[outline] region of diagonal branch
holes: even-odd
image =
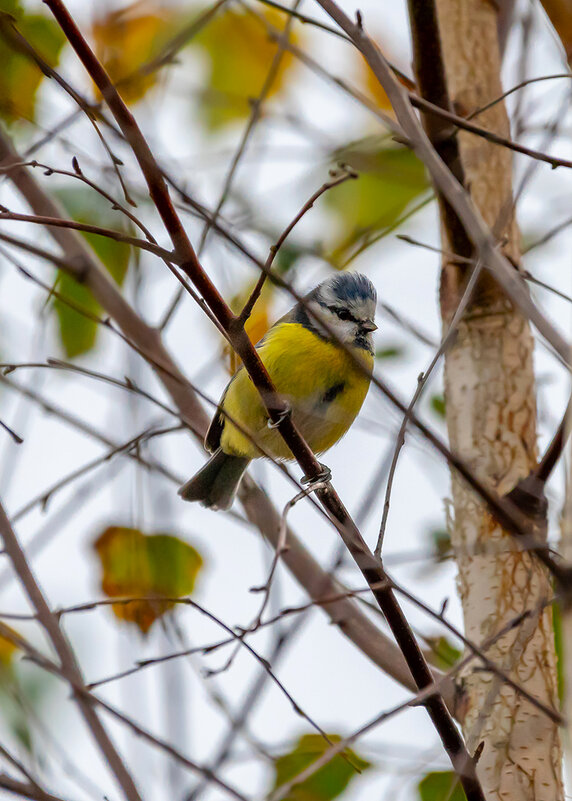
[[[202,440],[206,432],[209,420],[188,382],[162,344],[160,334],[144,322],[133,310],[85,242],[72,231],[53,227],[48,230],[64,253],[72,276],[88,285],[100,304],[117,323],[129,341],[136,345],[139,353],[148,360],[185,421],[197,439]],[[345,597],[323,607],[330,619],[349,640],[370,660],[407,689],[414,689],[414,684],[400,651],[394,644],[361,610],[356,603]],[[320,602],[322,598],[340,594],[340,586],[319,564],[290,529],[288,535],[289,548],[282,560],[313,601]],[[247,475],[241,486],[240,499],[249,520],[273,546],[277,547],[280,515],[261,488]],[[23,166],[9,171],[10,178],[35,213],[49,217],[65,217],[65,213],[53,198],[46,193],[29,170]],[[19,164],[22,160],[0,129],[0,165]],[[453,684],[449,683],[443,688],[448,707],[455,707],[455,692]],[[440,673],[434,670],[437,681]],[[163,371],[157,365],[165,366]]]
[[[352,22],[333,0],[316,0],[352,39],[388,95],[409,144],[426,166],[436,186],[455,210],[468,236],[479,253],[484,265],[499,283],[510,298],[531,321],[540,333],[555,349],[570,368],[570,344],[541,312],[533,301],[520,275],[505,257],[498,252],[497,245],[488,228],[466,193],[436,152],[415,115],[407,92],[394,77],[389,66],[377,47],[360,26]]]
[[[7,774],[2,772],[0,775],[0,788],[5,791],[28,800],[29,801],[63,801],[62,798],[44,790],[40,787],[28,782],[18,780]]]
[[[322,468],[291,419],[288,408],[277,394],[266,370],[245,332],[243,324],[236,318],[202,268],[172,203],[161,171],[133,116],[117,92],[105,70],[92,51],[61,0],[45,0],[90,76],[97,85],[137,159],[148,186],[150,194],[170,236],[184,271],[199,291],[225,331],[233,348],[240,357],[258,391],[272,421],[309,479],[318,480]],[[333,487],[329,484],[316,492],[318,497],[372,590],[405,657],[419,691],[435,685],[432,673],[390,586],[380,561],[372,554]],[[469,755],[442,697],[436,689],[427,698],[426,707],[470,801],[485,801],[476,773],[475,762]]]
[[[73,689],[85,687],[79,666],[72,650],[60,627],[57,619],[51,611],[41,590],[27,562],[26,558],[1,504],[0,505],[0,531],[6,552],[37,615],[38,620],[45,630],[59,658],[62,673]],[[83,694],[74,692],[79,709],[93,737],[128,801],[141,801],[141,797],[133,780],[119,753],[93,707]]]

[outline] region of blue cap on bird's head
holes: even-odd
[[[356,304],[369,304],[372,300],[375,306],[377,299],[377,292],[369,278],[359,273],[341,272],[328,278],[318,285],[315,290],[315,297],[318,302],[323,302],[327,305],[334,300]]]

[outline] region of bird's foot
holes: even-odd
[[[303,476],[300,483],[308,485],[307,489],[311,491],[316,488],[316,485],[323,485],[331,481],[332,476],[330,468],[324,464],[320,463],[321,472],[314,476]]]
[[[269,418],[267,422],[267,427],[272,430],[278,428],[282,422],[286,419],[291,416],[292,412],[292,408],[287,402],[284,409],[278,413],[277,420],[273,421]]]

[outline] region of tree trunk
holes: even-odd
[[[536,417],[533,342],[528,322],[512,306],[492,278],[482,278],[445,360],[445,385],[447,420],[451,448],[470,465],[479,478],[503,496],[536,465]],[[538,606],[552,594],[549,578],[537,559],[521,551],[464,484],[453,475],[452,484],[454,518],[450,526],[459,572],[458,585],[463,607],[466,636],[479,644],[496,634],[524,610],[535,610],[533,615],[489,647],[488,654],[514,681],[525,684],[527,691],[551,707],[558,708],[556,666],[551,607],[541,611]],[[464,693],[463,726],[470,753],[485,743],[478,765],[479,776],[489,801],[558,801],[563,798],[560,737],[557,726],[518,692],[474,663],[461,678]],[[501,95],[496,3],[480,0],[436,0],[448,98],[456,113],[467,115]],[[463,132],[458,134],[461,171],[474,202],[515,265],[519,260],[518,233],[513,212],[510,151]],[[440,299],[444,329],[448,326],[466,285],[467,267],[443,260]],[[504,103],[499,103],[476,118],[477,123],[506,137],[510,131]],[[459,239],[452,229],[449,215],[442,209],[443,250],[454,251]]]

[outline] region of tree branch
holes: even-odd
[[[162,344],[159,333],[144,322],[124,299],[116,285],[83,240],[73,232],[65,229],[52,228],[48,231],[64,252],[71,274],[88,285],[101,306],[114,319],[129,341],[135,343],[139,353],[148,360],[185,421],[198,440],[202,440],[208,427],[209,419],[188,382]],[[370,660],[399,683],[411,690],[415,687],[402,655],[395,645],[360,609],[354,601],[344,598],[324,607],[324,611],[345,636]],[[288,535],[289,550],[283,555],[283,561],[312,600],[318,602],[323,598],[339,594],[341,588],[332,577],[327,574],[290,529]],[[277,547],[280,515],[267,496],[247,474],[242,483],[239,497],[249,520],[273,546]],[[8,175],[35,213],[49,217],[65,217],[63,210],[43,189],[29,170],[24,167],[16,167]],[[18,164],[23,161],[0,129],[0,164],[5,166]],[[444,686],[444,695],[449,708],[455,708],[455,689],[451,682]],[[439,672],[434,670],[435,679],[439,680]],[[155,365],[163,365],[165,369],[158,369]]]
[[[240,357],[258,391],[272,421],[309,479],[317,481],[321,472],[321,466],[293,423],[287,406],[277,394],[264,365],[248,338],[242,325],[232,313],[202,268],[170,199],[161,171],[133,116],[120,97],[103,67],[93,53],[61,0],[45,0],[87,71],[100,90],[139,163],[152,198],[170,236],[184,271],[198,289],[226,332],[233,348]],[[381,564],[372,554],[332,486],[315,491],[372,590],[404,655],[419,690],[433,685],[433,677],[422,652],[388,582]],[[437,692],[426,700],[426,707],[470,801],[485,801],[474,764],[441,696]]]
[[[62,797],[56,796],[29,782],[20,781],[12,777],[5,773],[0,773],[0,788],[15,795],[22,797],[31,801],[63,801]]]
[[[68,681],[72,689],[85,688],[81,672],[72,650],[55,617],[51,611],[37,582],[27,562],[26,558],[0,502],[0,531],[6,552],[37,615],[38,620],[45,630],[59,658],[62,674]],[[120,755],[93,707],[83,694],[74,693],[80,711],[95,741],[128,801],[141,801],[141,797],[131,776]]]

